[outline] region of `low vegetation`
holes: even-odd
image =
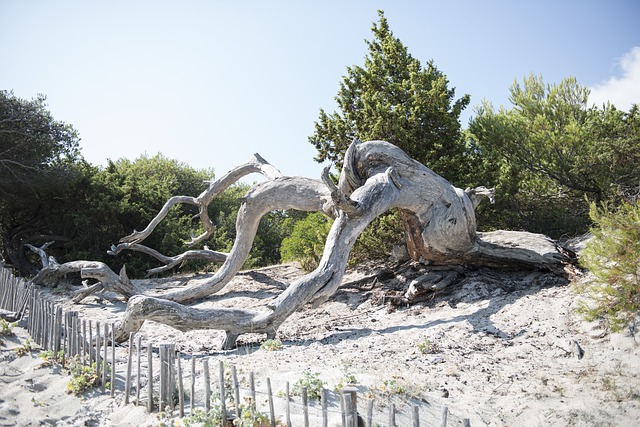
[[[595,226],[590,229],[593,237],[587,244],[581,258],[581,265],[590,271],[594,279],[577,283],[577,289],[581,297],[578,311],[588,320],[602,319],[611,330],[615,332],[635,323],[640,312],[640,204],[636,202],[623,202],[617,209],[611,209],[607,205],[600,207],[592,202],[590,214]]]

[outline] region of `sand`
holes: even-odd
[[[281,327],[277,336],[283,345],[277,352],[259,348],[264,335],[242,335],[235,351],[218,351],[223,335],[218,331],[191,331],[185,333],[148,321],[139,332],[144,343],[173,342],[183,355],[183,369],[188,370],[190,355],[196,355],[199,369],[204,358],[236,366],[242,384],[247,384],[249,372],[254,372],[258,390],[265,390],[266,377],[271,379],[274,393],[283,392],[287,381],[292,385],[308,372],[319,376],[331,391],[348,375],[355,379],[362,414],[368,396],[375,396],[374,424],[386,425],[389,400],[396,405],[398,425],[408,425],[412,405],[418,405],[422,424],[439,424],[443,404],[449,409],[449,425],[461,425],[462,418],[469,418],[471,426],[636,426],[640,417],[640,344],[631,333],[609,334],[600,323],[582,321],[575,313],[575,296],[570,282],[539,272],[508,273],[466,272],[462,283],[408,307],[389,305],[387,296],[405,290],[408,276],[375,275],[375,265],[349,270],[337,295],[317,308],[306,307],[296,312]],[[35,352],[18,358],[14,349],[25,344],[26,332],[16,327],[17,337],[5,338],[0,350],[0,425],[119,425],[126,426],[159,425],[158,416],[133,405],[124,406],[122,392],[128,347],[118,347],[117,390],[115,399],[96,390],[79,398],[64,392],[69,377],[57,367],[40,368],[42,361]],[[289,282],[303,273],[294,265],[281,265],[238,275],[222,292],[199,305],[258,306],[279,294]],[[50,292],[49,297],[64,305],[64,310],[76,309],[82,318],[111,322],[117,320],[126,306],[114,294],[88,298],[82,305],[69,302],[70,288]],[[177,279],[156,280],[158,294],[181,284]],[[329,425],[338,425],[336,392],[332,391],[332,420]],[[297,405],[294,409],[294,425],[301,425],[301,412]],[[266,412],[264,395],[258,396],[259,407]],[[318,410],[311,412],[312,423],[319,423]],[[283,410],[283,399],[276,399],[277,410]]]

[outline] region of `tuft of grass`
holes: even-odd
[[[15,325],[15,323],[10,323],[8,322],[4,319],[0,319],[0,336],[4,336],[6,337],[13,336],[15,335],[12,329]]]
[[[261,350],[270,351],[277,351],[282,350],[283,346],[281,340],[275,339],[268,339],[261,344],[260,348]]]
[[[31,353],[33,350],[33,348],[30,340],[27,338],[22,346],[16,347],[15,351],[18,357],[21,357]]]
[[[441,353],[442,349],[440,347],[437,343],[433,342],[426,338],[424,338],[421,342],[417,344],[418,350],[423,354],[434,354]]]
[[[341,360],[340,364],[340,368],[342,375],[340,381],[336,385],[334,389],[337,392],[341,392],[343,388],[349,385],[354,385],[358,383],[358,381],[354,374],[351,371],[351,361]]]

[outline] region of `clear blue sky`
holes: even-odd
[[[287,175],[319,176],[321,166],[314,162],[315,149],[308,141],[320,108],[335,111],[334,99],[347,66],[362,65],[378,9],[383,9],[393,32],[423,64],[432,58],[459,95],[471,94],[471,105],[462,118],[465,128],[474,107],[486,98],[497,107],[508,104],[508,87],[531,73],[541,74],[547,83],[559,83],[564,77],[575,76],[582,85],[594,88],[594,102],[610,101],[626,111],[632,102],[640,103],[640,2],[636,0],[451,1],[332,0],[314,1],[67,1],[0,0],[0,89],[13,90],[16,96],[33,99],[39,92],[48,96],[49,108],[56,119],[72,124],[79,131],[84,157],[96,166],[123,157],[133,160],[143,154],[153,155],[159,152],[197,168],[213,168],[219,176],[257,151]]]

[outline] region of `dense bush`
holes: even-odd
[[[306,271],[310,271],[316,268],[322,256],[327,236],[332,224],[332,220],[323,214],[318,212],[308,213],[304,218],[295,221],[292,226],[291,234],[282,241],[281,254],[283,261],[291,261],[296,260],[300,262],[302,268]]]
[[[510,87],[512,108],[496,110],[486,102],[480,107],[467,132],[468,156],[473,173],[468,180],[470,186],[483,185],[496,187],[496,205],[481,205],[478,214],[478,225],[483,228],[522,229],[558,237],[564,234],[574,235],[586,231],[591,223],[587,200],[616,202],[640,183],[640,114],[636,105],[627,113],[608,105],[601,108],[587,106],[589,89],[578,84],[575,78],[567,78],[558,84],[546,85],[541,77],[532,75]]]
[[[640,312],[640,203],[623,202],[615,211],[606,206],[599,208],[594,202],[591,206],[590,214],[595,224],[591,230],[593,237],[588,243],[579,262],[593,274],[594,280],[581,282],[577,288],[582,297],[578,310],[587,320],[603,319],[612,331],[618,331],[634,321]]]

